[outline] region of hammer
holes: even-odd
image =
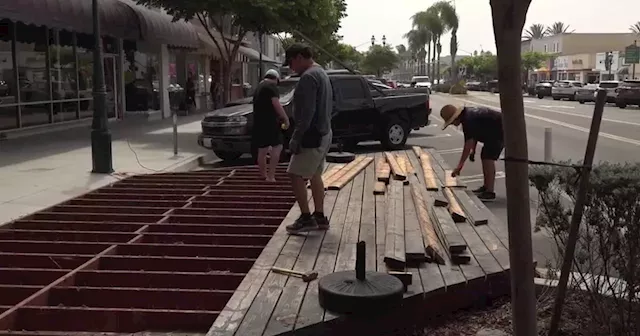
[[[290,269],[286,269],[277,267],[272,267],[271,270],[275,273],[292,276],[300,278],[305,282],[309,282],[314,280],[317,279],[318,275],[317,271],[303,272],[295,271]]]

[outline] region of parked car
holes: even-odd
[[[491,92],[492,93],[499,93],[499,89],[498,80],[491,80],[486,83],[487,91]]]
[[[465,84],[466,89],[469,91],[484,91],[486,90],[486,86],[484,83],[477,81],[470,81]]]
[[[399,94],[395,89],[387,90],[394,95],[383,95],[376,91],[371,91],[371,83],[362,76],[356,75],[330,75],[334,93],[334,114],[332,120],[333,142],[353,146],[361,141],[380,140],[385,148],[390,149],[400,148],[404,145],[411,130],[416,130],[428,124],[431,111],[429,104],[429,95],[424,93],[410,94]],[[224,160],[233,160],[245,153],[251,153],[255,158],[256,150],[251,145],[251,129],[253,125],[253,106],[249,104],[228,107],[207,113],[202,123],[202,133],[198,138],[199,145],[214,151],[217,156]],[[295,85],[289,85],[292,89],[281,96],[280,100],[288,115],[292,118],[292,99]],[[285,148],[292,131],[291,127],[285,134]],[[281,82],[293,81],[297,82],[300,77],[291,77]]]
[[[411,82],[411,86],[414,87],[426,87],[430,89],[431,89],[432,85],[431,81],[429,76],[413,76]]]
[[[586,102],[594,102],[595,100],[596,93],[598,89],[598,85],[596,84],[588,84],[577,90],[576,95],[575,93],[575,98],[580,104],[584,104]]]
[[[539,99],[543,99],[545,97],[551,97],[552,95],[552,89],[554,82],[555,81],[540,81],[535,85],[534,90],[534,95],[538,97]]]
[[[607,98],[606,102],[609,103],[615,103],[617,94],[616,90],[620,85],[620,81],[601,81],[598,86],[603,89],[607,90]]]
[[[625,108],[629,105],[636,105],[640,106],[640,80],[624,80],[617,89],[617,94],[615,104],[620,108]]]
[[[554,100],[567,99],[571,101],[576,101],[576,94],[579,89],[583,87],[582,83],[578,81],[561,80],[554,83],[552,90],[552,97]]]

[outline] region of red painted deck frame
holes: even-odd
[[[168,173],[134,176],[7,224],[0,229],[0,335],[76,336],[101,334],[115,336],[144,331],[161,333],[166,332],[205,333],[224,307],[295,202],[283,166],[277,175],[278,184],[263,184],[255,166],[183,173]]]

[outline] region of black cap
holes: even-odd
[[[285,54],[285,60],[282,66],[290,66],[291,59],[295,58],[299,55],[307,59],[313,58],[313,53],[310,47],[305,44],[296,42],[287,48]]]

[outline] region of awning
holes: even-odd
[[[256,61],[255,62],[259,61],[260,57],[260,53],[256,50],[248,47],[240,46],[238,50],[241,53],[247,57],[252,61]],[[262,61],[265,63],[271,63],[278,64],[281,63],[277,61],[271,58],[270,58],[263,54],[262,57]]]
[[[12,21],[39,26],[43,26],[88,34],[93,34],[93,25],[92,2],[85,0],[2,0],[0,4],[0,19],[8,19]],[[100,0],[100,10],[101,26],[103,35],[132,40],[141,39],[140,31],[135,13],[126,5],[117,0]]]
[[[141,29],[142,39],[157,44],[166,44],[170,46],[179,47],[192,48],[197,49],[200,44],[197,32],[193,25],[183,20],[173,21],[173,17],[167,14],[142,6],[137,5],[133,0],[118,0],[125,3],[137,14]]]

